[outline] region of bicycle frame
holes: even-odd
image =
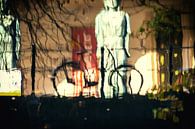
[[[68,73],[67,67],[72,67],[72,70],[75,71],[81,71],[85,74],[83,76],[85,84],[84,88],[85,87],[88,87],[97,85],[98,84],[98,80],[97,82],[95,81],[91,81],[90,79],[90,75],[89,75],[90,73],[86,66],[86,63],[83,57],[83,54],[87,52],[86,50],[79,52],[76,53],[80,55],[81,55],[81,59],[84,63],[84,69],[81,68],[80,62],[72,61],[74,60],[66,61],[68,60],[63,60],[61,64],[54,69],[52,71],[51,75],[51,79],[53,86],[53,87],[59,97],[60,95],[57,89],[56,82],[56,77],[58,72],[59,72],[62,68],[65,74],[65,78],[66,78],[68,83],[76,84],[75,83],[75,81],[73,77],[72,76],[70,77]]]
[[[52,71],[52,75],[51,80],[53,84],[53,88],[54,88],[58,96],[60,96],[60,95],[57,89],[56,82],[56,77],[58,72],[63,68],[67,82],[75,84],[75,80],[71,77],[69,77],[67,67],[72,67],[74,71],[75,70],[79,70],[83,71],[84,75],[85,86],[96,86],[98,84],[98,80],[97,82],[91,82],[87,79],[85,73],[86,75],[87,68],[86,67],[84,68],[86,69],[82,70],[79,62],[74,61],[70,60],[71,61],[63,60],[61,64],[54,69]],[[114,64],[114,70],[113,68],[110,72],[108,83],[110,83],[108,84],[114,87],[114,84],[112,83],[113,77],[114,74],[118,74],[122,79],[123,80],[125,79],[120,75],[120,71],[123,70],[123,72],[127,72],[133,70],[135,70],[138,74],[139,75],[141,80],[140,81],[140,86],[138,91],[137,94],[139,94],[141,90],[143,83],[143,76],[140,71],[135,68],[135,66],[128,64],[121,65],[117,67],[115,63],[116,62],[112,53],[111,50],[104,46],[105,47],[101,48],[102,50],[102,55],[105,48],[111,56]],[[100,89],[101,97],[104,98],[104,89],[103,91],[104,83],[104,75],[107,69],[106,69],[103,67],[100,68],[101,76],[101,84],[102,84]],[[133,92],[132,87],[130,83],[131,83],[131,74],[128,79],[129,81],[127,82],[128,86],[126,86],[130,88],[131,95]],[[103,64],[104,59],[102,57],[101,62],[102,60],[101,65],[104,66]],[[79,54],[83,55],[84,52],[87,52],[86,51],[78,53]],[[84,61],[82,56],[82,58],[80,58]],[[84,63],[86,63],[85,61]],[[127,71],[124,71],[125,70]]]
[[[109,78],[108,82],[109,80],[109,85],[113,86],[114,88],[114,84],[112,83],[113,77],[114,74],[120,75],[118,76],[121,77],[123,81],[125,79],[123,78],[122,78],[122,74],[121,76],[120,71],[127,73],[128,71],[132,71],[133,70],[137,72],[140,77],[141,81],[140,79],[140,85],[139,89],[137,93],[139,95],[143,85],[143,76],[139,70],[135,68],[136,67],[130,64],[124,64],[117,66],[116,67],[116,62],[114,57],[110,49],[105,46],[101,49],[104,49],[105,48],[111,56],[114,64],[113,67],[114,65],[114,70],[113,68],[110,72]],[[132,94],[133,92],[131,84],[131,75],[130,73],[128,80],[127,78],[128,82],[127,83],[130,89],[130,93]],[[104,71],[108,70],[103,67],[104,65],[105,64],[101,63],[101,69],[104,69],[100,71],[102,72],[106,72]],[[104,53],[102,51],[102,57]],[[105,93],[101,93],[102,95]],[[104,75],[104,73],[101,74]],[[100,91],[103,92],[103,91],[104,90]],[[103,85],[102,87],[104,87]]]

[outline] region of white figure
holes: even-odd
[[[125,11],[120,10],[120,0],[104,0],[104,9],[100,11],[101,12],[97,14],[95,21],[95,31],[97,42],[97,50],[96,55],[98,59],[99,65],[99,69],[100,67],[102,68],[100,63],[101,61],[101,48],[104,47],[108,48],[111,52],[113,56],[115,61],[113,62],[113,59],[111,55],[109,55],[108,51],[106,50],[105,49],[103,54],[104,60],[104,69],[106,69],[106,72],[104,72],[105,77],[104,80],[103,85],[100,81],[99,85],[100,89],[100,92],[102,92],[101,87],[102,89],[102,85],[103,87],[104,96],[100,97],[111,98],[117,96],[121,96],[127,92],[126,82],[123,82],[121,78],[126,78],[126,76],[125,72],[120,72],[120,75],[115,75],[113,79],[112,78],[113,86],[108,85],[108,78],[111,70],[114,69],[114,63],[116,67],[120,65],[125,64],[127,60],[127,57],[130,57],[129,48],[129,37],[131,32],[130,28],[129,17],[128,13],[124,12]],[[100,94],[103,95],[102,93]]]
[[[11,25],[13,23],[14,19],[14,17],[10,15],[3,15],[1,14],[2,19],[0,21],[0,70],[8,70],[16,68],[16,63],[19,57],[20,41],[20,37],[19,24],[18,20],[15,20],[15,33]],[[14,40],[12,39],[15,38]]]

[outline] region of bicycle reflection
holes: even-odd
[[[86,69],[85,71],[81,70],[70,70],[69,69],[67,78],[66,78],[59,83],[58,82],[57,89],[58,91],[61,96],[73,97],[77,97],[82,95],[83,96],[95,97],[99,97],[98,89],[97,86],[99,77],[98,76],[98,70],[96,68],[92,68],[90,69]],[[71,79],[69,78],[71,75]]]

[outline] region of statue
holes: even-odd
[[[21,71],[17,69],[16,68],[17,61],[19,58],[20,38],[20,32],[19,25],[19,21],[11,15],[10,11],[8,8],[7,0],[0,0],[0,78],[0,93],[2,93],[9,96],[15,94],[13,95],[20,96],[21,94],[21,86],[22,80]]]
[[[101,97],[109,98],[122,96],[122,95],[127,93],[127,89],[126,84],[121,78],[126,78],[126,76],[125,72],[120,72],[120,76],[119,74],[114,76],[113,82],[114,86],[110,86],[108,82],[108,78],[111,70],[113,70],[115,66],[117,67],[126,63],[128,57],[130,57],[129,48],[129,37],[131,32],[130,28],[129,17],[128,13],[124,12],[125,11],[120,10],[120,0],[104,0],[104,9],[99,12],[96,17],[95,22],[95,31],[97,42],[97,50],[96,54],[99,64],[99,68],[102,69],[102,68],[106,70],[106,71],[100,70],[105,73],[100,75],[102,76],[104,80],[99,83],[100,93],[101,91]],[[105,47],[109,49],[113,56],[109,55],[109,53],[107,50],[101,51]],[[103,64],[99,62],[104,62],[103,66],[100,66]],[[113,57],[115,61],[113,63]]]
[[[5,14],[6,10],[4,10],[3,2],[4,3],[6,2],[1,0],[0,1],[0,37],[0,70],[6,70],[15,69],[16,67],[17,61],[19,58],[20,39],[19,23],[17,19],[15,19],[12,15],[8,14]],[[7,12],[9,12],[8,10]]]

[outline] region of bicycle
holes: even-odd
[[[57,73],[61,70],[63,70],[64,71],[67,82],[74,84],[75,84],[75,81],[72,76],[68,74],[70,72],[68,71],[80,70],[85,74],[83,75],[84,79],[85,87],[97,86],[98,85],[98,81],[94,81],[90,80],[89,73],[86,67],[85,68],[83,71],[81,68],[80,63],[72,60],[68,61],[67,60],[63,60],[61,64],[54,69],[53,68],[52,74],[52,78],[51,78],[53,85],[54,88],[58,96],[60,96],[60,95],[57,89],[56,83],[56,79]],[[110,71],[108,83],[112,86],[114,87],[114,85],[112,81],[115,74],[119,74],[119,77],[121,71],[126,73],[127,77],[128,78],[122,78],[123,81],[127,83],[127,86],[130,90],[130,94],[133,94],[132,84],[131,84],[133,79],[132,77],[132,73],[136,74],[138,77],[139,81],[136,81],[136,83],[139,83],[139,89],[136,94],[140,95],[138,94],[140,93],[143,83],[143,76],[140,71],[135,68],[136,67],[130,64],[125,64],[117,67],[114,64],[114,69]],[[104,77],[102,80],[103,74],[109,69],[101,68],[97,70],[100,70],[101,76],[101,81],[104,81]],[[111,52],[111,50],[106,47],[103,47],[102,50],[106,49],[111,57],[112,57],[113,61],[114,62],[115,62],[114,58]],[[80,54],[82,58],[80,59],[85,62],[83,59],[83,54],[87,52],[86,50],[76,53],[79,54]],[[103,99],[104,98],[103,96],[104,92],[101,86],[100,92]],[[101,64],[103,67],[102,61]],[[81,93],[80,93],[81,95],[83,94]]]
[[[90,69],[87,68],[86,63],[83,57],[84,54],[88,52],[87,50],[82,50],[84,51],[77,51],[76,54],[81,56],[81,60],[77,62],[78,61],[70,60],[63,59],[60,65],[53,69],[51,74],[51,78],[50,78],[52,82],[53,86],[54,89],[57,94],[58,97],[60,97],[60,95],[57,89],[56,80],[59,77],[57,77],[60,72],[63,72],[68,83],[76,84],[76,81],[74,77],[73,79],[74,72],[79,71],[83,73],[81,76],[82,76],[84,80],[83,85],[84,83],[84,87],[81,88],[85,88],[95,86],[99,83],[98,82],[97,80],[91,77]],[[81,67],[81,62],[82,60],[84,64],[84,68]],[[82,92],[81,90],[80,96],[82,96]],[[94,72],[93,74],[95,74]]]
[[[108,52],[106,56],[109,57],[110,55],[112,59],[112,63],[109,62],[110,66],[109,67],[106,63],[104,66],[104,60],[106,60],[102,58],[105,56],[101,56],[102,59],[101,64],[101,74],[103,77],[104,78],[104,74],[106,71],[110,71],[109,74],[108,80],[108,84],[113,87],[113,91],[119,91],[119,85],[117,81],[117,84],[113,84],[113,80],[117,78],[114,77],[115,74],[116,76],[121,78],[123,83],[126,87],[126,88],[130,88],[129,89],[130,94],[134,94],[133,93],[132,85],[135,85],[135,82],[139,88],[136,94],[139,95],[143,85],[143,76],[139,70],[135,68],[136,67],[130,64],[124,64],[117,66],[116,65],[116,61],[114,57],[114,56],[111,51],[113,51],[113,50],[108,48],[108,47],[105,46],[101,48],[101,55],[103,55],[105,50]],[[101,96],[104,96],[103,89],[102,87],[101,91]],[[127,77],[125,77],[120,73],[125,73],[125,76]],[[116,98],[117,97],[120,97],[117,92]],[[106,64],[106,68],[104,67]],[[112,68],[114,65],[114,69]],[[104,80],[102,81],[104,84]],[[101,86],[104,87],[103,85]],[[133,73],[133,77],[132,75]],[[113,95],[114,97],[114,94]]]

